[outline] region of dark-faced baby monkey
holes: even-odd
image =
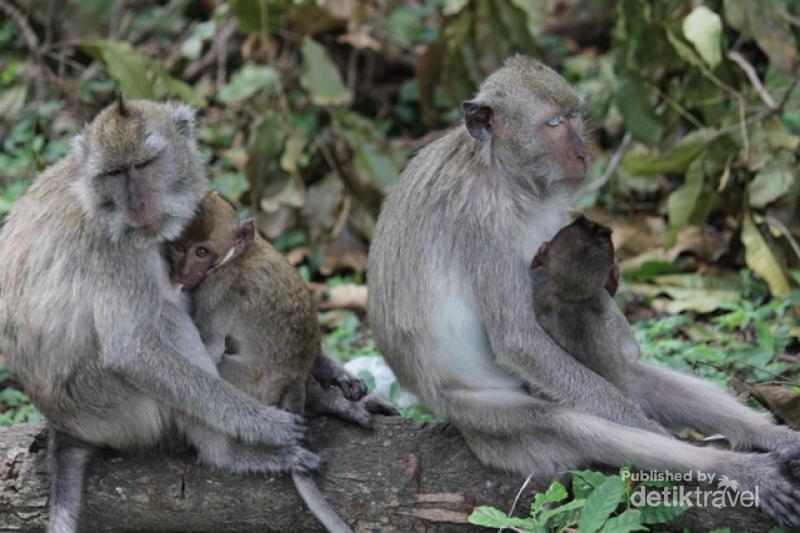
[[[217,365],[221,377],[260,401],[300,414],[304,412],[308,390],[310,409],[331,413],[363,425],[369,425],[372,411],[391,415],[389,407],[374,399],[367,399],[366,404],[357,402],[367,392],[364,383],[350,376],[321,353],[319,328],[306,286],[289,262],[257,233],[252,220],[240,222],[233,207],[213,191],[201,201],[198,213],[179,239],[166,245],[172,269],[171,278],[174,283],[190,290],[193,301],[195,322],[210,356]],[[292,474],[298,490],[312,511],[330,531],[351,531],[327,504],[311,477]],[[320,367],[325,376],[340,387],[342,392],[326,390],[311,374]]]
[[[619,273],[614,261],[614,253],[610,229],[580,216],[571,224],[561,229],[551,241],[542,244],[532,262],[532,274],[535,295],[534,304],[537,321],[547,334],[567,353],[623,391],[627,391],[628,363],[639,358],[639,349],[627,321],[611,297],[616,293]]]

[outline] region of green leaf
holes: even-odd
[[[540,522],[545,523],[552,517],[580,509],[585,505],[586,499],[580,498],[567,503],[556,508],[545,511],[541,514]]]
[[[684,19],[682,28],[684,35],[693,45],[702,58],[710,68],[716,67],[722,59],[721,50],[722,22],[719,15],[704,5],[699,5]]]
[[[668,234],[673,242],[665,242],[665,246],[671,246],[674,242],[677,231],[688,223],[702,192],[705,177],[702,158],[696,158],[691,164],[685,176],[684,183],[670,194],[667,203],[667,208],[670,230]]]
[[[578,523],[578,528],[581,533],[593,533],[599,530],[616,509],[622,500],[625,494],[625,484],[619,476],[611,476],[602,484],[598,487],[589,495],[581,513]]]
[[[741,234],[741,240],[745,248],[745,259],[748,266],[756,273],[765,279],[773,296],[784,298],[790,291],[788,280],[779,261],[774,254],[769,245],[754,222],[752,211],[745,214]]]
[[[166,69],[157,62],[151,61],[150,66],[166,89],[167,93],[178,97],[182,100],[194,106],[203,107],[207,104],[206,99],[197,94],[191,86],[182,81],[171,76]]]
[[[562,501],[567,497],[567,491],[563,484],[556,481],[551,484],[546,492],[542,493],[537,493],[531,506],[531,514],[540,512],[547,504]]]
[[[398,177],[398,173],[394,163],[390,157],[379,149],[377,145],[368,140],[367,136],[355,130],[346,130],[345,134],[354,153],[354,159],[356,163],[369,177],[372,183],[381,186],[387,187],[396,183]]]
[[[607,521],[602,529],[602,533],[627,533],[635,531],[646,531],[648,528],[642,524],[642,519],[641,512],[637,510],[629,509],[617,517],[613,517]]]
[[[630,131],[635,139],[650,146],[655,146],[661,139],[663,132],[663,126],[654,112],[655,104],[651,93],[644,85],[642,80],[630,73],[625,72],[618,75],[618,82],[616,92],[617,106],[622,114],[626,129]]]
[[[323,106],[332,105],[341,105],[349,103],[349,94],[343,82],[340,74],[324,47],[309,37],[305,37],[302,46],[303,65],[300,80],[301,85],[308,91],[314,104]]]
[[[795,183],[797,170],[793,164],[794,156],[782,152],[769,159],[763,169],[760,170],[748,185],[748,189],[750,205],[756,207],[763,207],[773,202],[789,191]]]
[[[241,101],[251,97],[257,93],[263,90],[270,94],[277,92],[281,87],[281,78],[279,72],[273,68],[267,65],[255,65],[249,64],[236,71],[229,82],[220,90],[218,97],[219,101],[227,104]]]
[[[137,52],[126,42],[106,40],[98,40],[82,43],[81,48],[98,60],[111,78],[115,80],[125,97],[134,98],[153,99],[155,96],[154,85],[149,72],[149,65],[150,59]]]
[[[678,145],[666,154],[645,153],[640,150],[632,150],[627,153],[620,165],[625,171],[635,175],[646,176],[658,175],[671,172],[677,173],[685,172],[698,155],[712,142],[719,138],[720,132],[714,129],[704,128],[693,131],[682,138]]]
[[[724,0],[724,17],[733,27],[745,35],[752,37],[768,57],[770,62],[785,72],[791,72],[795,67],[798,57],[798,49],[796,41],[787,22],[780,14],[780,8],[786,9],[787,3],[770,0]]]
[[[670,522],[684,512],[689,509],[689,506],[675,505],[658,505],[654,506],[646,506],[637,509],[641,512],[641,523],[646,524],[661,524]]]
[[[487,506],[478,506],[473,510],[468,519],[471,524],[494,528],[509,528],[520,529],[524,531],[529,531],[533,530],[534,526],[532,519],[524,519],[513,517],[509,517],[502,511],[493,507]]]

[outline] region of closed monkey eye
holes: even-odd
[[[548,120],[546,124],[551,127],[555,127],[558,126],[563,123],[564,119],[563,115],[558,115]]]

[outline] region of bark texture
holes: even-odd
[[[316,477],[322,491],[335,510],[355,531],[412,532],[491,531],[466,524],[473,506],[490,504],[502,509],[509,509],[523,481],[522,477],[500,473],[480,464],[454,429],[443,424],[420,424],[397,417],[380,419],[373,430],[365,430],[327,418],[311,419],[308,434],[310,448],[318,452],[324,461],[323,472]],[[131,456],[104,450],[93,459],[88,472],[81,523],[83,532],[268,532],[321,532],[321,527],[304,507],[289,478],[281,476],[237,476],[198,466],[191,452],[156,452]],[[46,427],[42,424],[25,424],[0,430],[0,531],[43,531],[47,517]],[[771,524],[764,514],[753,508],[732,509],[691,509],[668,527],[670,531],[688,527],[695,531],[707,531],[716,527],[730,527],[732,531],[767,531]],[[534,483],[521,498],[518,509],[522,515],[528,512],[532,489],[542,487]]]

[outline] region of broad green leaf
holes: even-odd
[[[357,131],[353,130],[347,130],[345,134],[354,153],[354,158],[359,167],[363,170],[370,179],[373,184],[385,187],[393,185],[398,180],[398,173],[394,163],[390,157],[382,151],[364,135]]]
[[[651,93],[643,84],[641,79],[632,74],[623,73],[618,76],[618,82],[616,92],[617,105],[623,117],[626,129],[630,131],[635,139],[649,146],[657,145],[663,134],[663,126],[654,112],[655,104]]]
[[[754,178],[748,185],[748,189],[750,205],[756,207],[764,207],[777,199],[790,190],[795,183],[798,170],[793,163],[794,155],[788,157],[783,152],[768,160],[763,169],[758,172]]]
[[[645,153],[640,150],[630,150],[623,159],[621,166],[625,171],[635,175],[650,176],[672,172],[676,173],[685,172],[698,155],[712,142],[719,138],[720,132],[713,129],[704,128],[695,130],[683,137],[676,147],[664,154],[652,153]]]
[[[748,266],[756,273],[765,279],[773,296],[784,297],[790,292],[789,284],[780,262],[776,257],[770,247],[753,220],[753,214],[750,212],[745,215],[741,232],[741,240],[745,248],[745,259]]]
[[[205,42],[213,37],[216,31],[216,23],[213,19],[197,24],[191,36],[182,43],[180,48],[183,55],[188,58],[193,60],[199,57]]]
[[[585,498],[591,493],[593,489],[605,482],[608,476],[600,472],[588,470],[581,471],[571,471],[573,495],[577,498]]]
[[[173,77],[168,72],[161,64],[151,59],[150,67],[157,76],[157,78],[163,85],[169,95],[173,95],[178,97],[185,102],[198,107],[204,107],[207,103],[206,99],[196,93],[192,87],[184,82]]]
[[[667,203],[667,208],[670,230],[665,236],[665,241],[673,241],[663,243],[667,246],[672,246],[678,230],[688,223],[702,192],[705,177],[702,158],[696,158],[691,164],[685,176],[684,183],[670,194]]]
[[[618,516],[610,518],[602,528],[602,533],[628,533],[636,531],[645,531],[649,529],[641,523],[642,518],[641,513],[637,510],[630,509]]]
[[[249,185],[241,172],[234,171],[222,173],[215,176],[213,182],[215,188],[225,197],[235,201],[239,199],[243,193],[249,189]]]
[[[81,48],[98,60],[111,78],[115,80],[125,97],[134,98],[153,99],[155,95],[154,86],[149,70],[150,59],[144,56],[135,50],[126,42],[106,40],[98,40],[81,43]]]
[[[566,488],[559,482],[553,482],[549,487],[547,491],[543,493],[537,493],[531,506],[532,513],[537,513],[543,509],[546,504],[558,502],[564,500],[567,496]]]
[[[581,509],[585,504],[586,500],[582,498],[578,499],[575,499],[565,504],[555,508],[545,511],[541,515],[541,522],[544,523],[554,516]]]
[[[473,510],[468,519],[471,524],[494,528],[510,528],[519,529],[525,531],[532,531],[534,526],[532,519],[524,519],[513,517],[508,517],[504,512],[489,506],[478,506]]]
[[[219,101],[223,103],[232,103],[244,100],[263,90],[270,94],[277,92],[281,87],[281,80],[280,75],[277,70],[267,65],[255,65],[249,64],[236,71],[229,82],[220,91],[218,97]]]
[[[699,5],[684,19],[682,28],[684,35],[693,45],[702,58],[712,69],[718,65],[722,58],[721,51],[722,24],[719,15],[704,5]]]
[[[625,495],[625,484],[619,476],[611,476],[602,484],[598,487],[589,495],[581,513],[578,523],[578,528],[581,533],[593,533],[599,530],[612,514],[620,503]]]
[[[309,93],[314,104],[323,106],[348,104],[349,94],[343,82],[340,74],[324,47],[309,37],[305,37],[301,48],[303,63],[300,83]]]

